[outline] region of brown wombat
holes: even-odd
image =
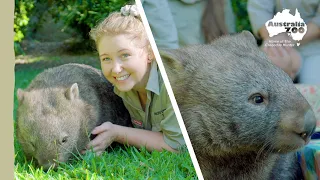
[[[56,161],[65,162],[74,154],[79,154],[80,150],[84,149],[89,140],[88,136],[94,127],[101,124],[106,121],[125,126],[131,126],[130,116],[123,104],[121,98],[114,94],[112,85],[106,81],[100,71],[88,65],[74,64],[67,64],[61,66],[49,69],[41,73],[34,79],[26,90],[18,89],[17,93],[19,104],[17,112],[17,127],[16,131],[18,140],[27,158],[35,158],[40,166],[47,170],[52,164],[55,168],[57,165]]]
[[[264,53],[258,49],[253,35],[249,32],[245,32],[232,36],[225,36],[208,45],[198,45],[176,50],[164,50],[161,54],[169,79],[202,172],[205,179],[294,179],[298,166],[295,151],[307,143],[316,126],[316,121],[313,113],[308,103],[298,91],[287,74],[279,68],[272,64]]]

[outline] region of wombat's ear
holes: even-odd
[[[183,66],[181,61],[182,57],[180,56],[182,56],[179,50],[167,49],[163,49],[159,51],[162,61],[166,67],[178,70],[181,69],[183,69]],[[166,69],[167,71],[167,68]]]
[[[23,90],[19,88],[17,91],[17,97],[19,102],[22,102],[24,98],[24,94],[25,94]]]
[[[68,88],[65,94],[66,98],[70,100],[71,100],[75,99],[79,97],[79,89],[77,83],[75,83],[69,88]]]
[[[254,36],[250,31],[245,30],[240,33],[240,34],[244,39],[245,37],[246,41],[251,43],[255,45],[256,46],[257,46],[257,42]]]

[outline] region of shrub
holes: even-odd
[[[107,0],[103,1],[99,0],[80,0],[76,1],[72,0],[63,0],[59,1],[53,2],[52,7],[50,11],[55,20],[61,19],[64,21],[66,26],[69,26],[77,29],[84,39],[89,39],[89,33],[90,29],[96,25],[100,21],[107,17],[110,12],[119,11],[121,7],[127,4],[132,4],[132,2],[128,0]]]

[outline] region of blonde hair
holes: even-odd
[[[145,45],[146,45],[150,46],[148,38],[142,22],[140,18],[141,17],[136,17],[132,15],[124,15],[119,12],[115,12],[113,13],[112,13],[105,19],[96,26],[96,27],[92,28],[89,34],[91,38],[95,41],[96,45],[98,44],[101,37],[105,35],[112,36],[122,34],[127,34],[133,37],[134,38],[139,38],[139,40],[141,40],[145,41]]]

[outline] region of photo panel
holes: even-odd
[[[185,140],[187,133],[179,127],[184,126],[180,114],[176,115],[178,106],[171,103],[173,92],[168,87],[167,77],[162,75],[164,71],[163,65],[159,66],[159,56],[149,27],[145,27],[146,20],[141,7],[133,6],[136,2],[127,0],[107,1],[92,0],[88,1],[38,1],[26,0],[15,2],[14,33],[14,46],[15,58],[14,71],[15,77],[13,111],[14,176],[18,179],[60,179],[197,179],[197,173],[190,153],[190,140]]]
[[[177,105],[178,120],[182,120],[180,128],[187,131],[185,138],[192,143],[187,145],[199,179],[317,179],[319,175],[319,159],[317,155],[319,150],[320,88],[319,64],[320,32],[320,1],[293,1],[231,0],[170,0],[164,1],[140,0],[143,8],[152,34],[159,52],[159,65],[164,67],[163,75],[168,77],[168,87],[173,90],[172,99],[173,105]]]

